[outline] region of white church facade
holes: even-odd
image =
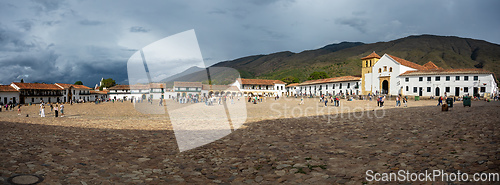
[[[433,63],[429,62],[424,65],[420,65],[388,54],[385,54],[381,57],[374,52],[369,55],[362,58],[362,66],[361,91],[363,95],[374,94],[400,95],[421,96],[445,96],[460,96],[467,95],[484,97],[488,97],[492,95],[498,94],[497,82],[493,73],[482,69],[473,68],[471,69],[444,69],[437,66]]]

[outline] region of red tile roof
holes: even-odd
[[[247,79],[241,78],[238,80],[242,83],[240,84],[249,85],[266,85],[283,84],[287,84],[280,80],[276,80],[260,79]]]
[[[434,64],[433,62],[429,61],[429,62],[423,65],[423,67],[424,67],[428,70],[441,70],[444,68],[441,68]]]
[[[79,89],[85,89],[89,90],[93,88],[86,87],[88,86],[80,85],[72,85],[74,88]]]
[[[381,57],[377,54],[376,54],[374,50],[371,54],[365,57],[361,58],[361,60],[369,59],[373,58],[377,58],[380,59]]]
[[[413,68],[419,70],[426,70],[426,68],[425,67],[420,65],[403,59],[387,54],[389,57],[393,59],[400,64],[405,66]]]
[[[15,82],[11,83],[13,84],[21,89],[31,89],[48,90],[62,90],[62,88],[56,85],[52,84],[44,84],[30,83],[26,83]]]
[[[405,71],[407,72],[401,74],[400,76],[407,76],[426,75],[431,75],[450,74],[492,74],[494,73],[485,70],[483,69],[472,68],[468,69],[441,69],[435,70],[437,69],[431,70],[421,70]]]
[[[99,91],[91,90],[90,93],[93,94],[108,94],[108,91]]]
[[[151,83],[149,84],[142,84],[130,85],[130,88],[135,89],[160,89],[165,87],[165,84],[161,83]]]
[[[0,92],[18,92],[17,90],[10,85],[0,85]]]
[[[116,85],[114,86],[107,89],[109,90],[130,90],[130,86],[128,85]]]
[[[85,89],[89,90],[93,89],[83,85],[68,84],[60,83],[55,83],[55,85],[56,85],[63,88],[64,89],[69,89],[71,87],[78,89]]]
[[[54,84],[61,87],[64,89],[68,89],[73,85],[71,84],[57,83]]]
[[[217,90],[224,91],[239,91],[237,87],[236,86],[222,85],[209,85],[203,84],[202,90],[214,90],[219,91]]]
[[[181,82],[175,81],[174,83],[174,87],[202,87],[202,83],[200,82]]]
[[[162,83],[150,83],[150,88],[158,89],[165,88],[166,85]]]
[[[143,84],[139,84],[135,85],[129,85],[130,89],[139,90],[145,90],[149,89],[149,85]]]
[[[288,85],[285,87],[290,87],[297,86],[300,84],[298,83],[293,83]]]
[[[310,85],[314,84],[329,83],[339,82],[354,81],[360,81],[361,79],[361,77],[351,76],[344,76],[340,77],[337,77],[324,79],[312,80],[306,81],[299,84],[300,85]]]

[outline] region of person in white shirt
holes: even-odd
[[[41,111],[40,115],[41,113],[41,117],[45,117],[44,105],[42,103],[41,105]]]

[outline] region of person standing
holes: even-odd
[[[403,99],[404,107],[407,107],[407,97],[406,95]]]
[[[58,104],[55,104],[54,109],[55,117],[58,117]]]
[[[45,117],[44,105],[41,105],[41,112],[40,110],[41,114],[41,117]]]
[[[325,107],[327,107],[328,99],[326,97],[324,100]]]
[[[302,96],[301,98],[301,102],[298,104],[300,105],[304,104],[304,100]]]
[[[64,104],[61,104],[60,107],[61,117],[64,117]]]
[[[39,115],[42,115],[42,107],[44,106],[43,101],[40,103]]]
[[[381,99],[381,103],[380,101],[381,107],[384,107],[384,105],[383,105],[385,101],[386,97],[387,96],[383,96]]]

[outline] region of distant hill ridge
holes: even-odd
[[[359,42],[343,42],[336,44],[331,44],[318,49],[304,51],[299,53],[295,53],[288,51],[279,52],[266,55],[256,55],[243,57],[234,60],[219,62],[210,67],[229,67],[238,70],[243,78],[281,79],[285,77],[292,76],[298,78],[301,82],[306,80],[311,73],[317,71],[324,71],[331,77],[351,75],[360,75],[361,71],[361,58],[368,55],[374,51],[381,56],[386,53],[422,65],[430,61],[434,63],[438,66],[446,69],[453,68],[482,68],[500,75],[500,45],[481,40],[451,36],[421,35],[413,35],[407,37],[385,42],[381,42],[366,44]],[[180,77],[174,80],[181,81],[186,78]],[[188,80],[196,80],[192,78]]]

